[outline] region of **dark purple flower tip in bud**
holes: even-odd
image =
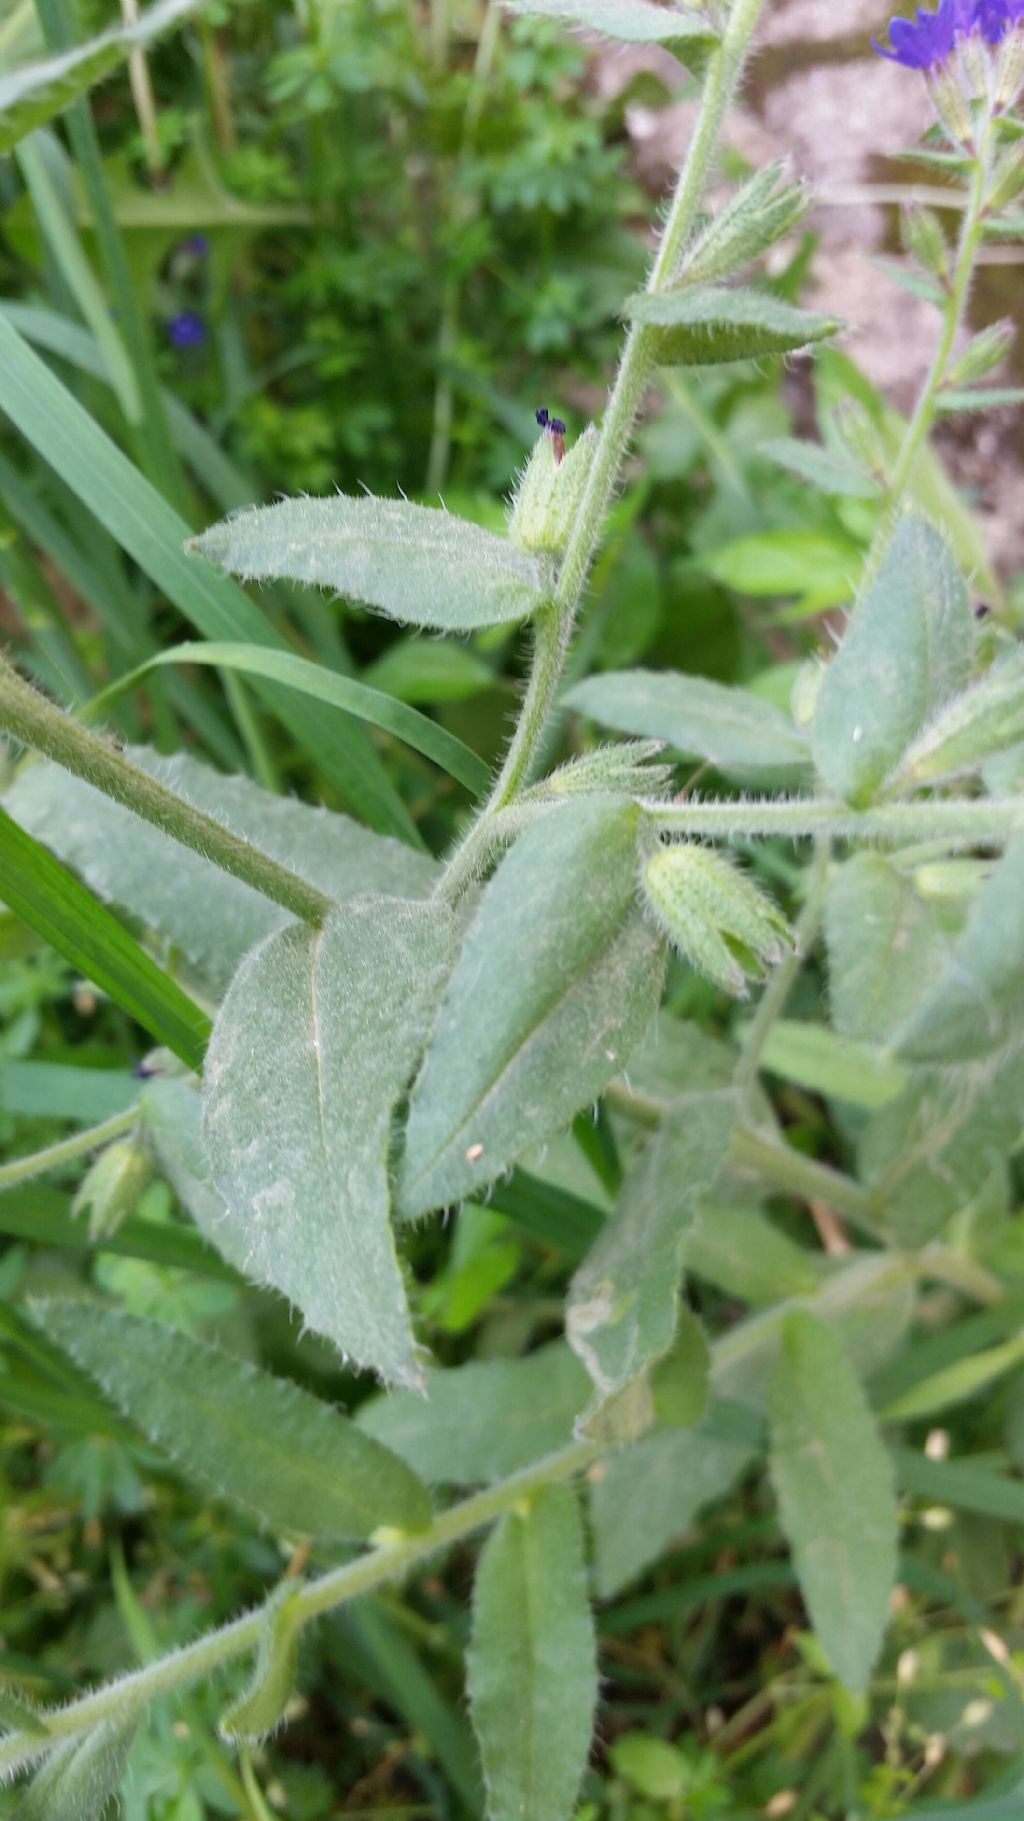
[[[550,416],[546,407],[539,407],[535,413],[535,419],[539,426],[551,436],[556,465],[561,463],[565,450],[566,425],[561,419]]]
[[[180,348],[204,346],[206,339],[206,329],[203,319],[195,311],[184,311],[172,318],[167,325],[167,335],[173,347]]]
[[[199,258],[204,258],[208,255],[210,248],[209,238],[203,233],[196,233],[182,241],[180,250]]]

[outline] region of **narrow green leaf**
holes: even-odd
[[[635,810],[581,799],[559,808],[532,824],[507,855],[484,892],[447,988],[411,1099],[399,1193],[402,1212],[412,1216],[459,1200],[506,1169],[521,1153],[558,1132],[622,1069],[656,1011],[663,976],[663,944],[636,910]]]
[[[298,1667],[299,1618],[295,1611],[295,1601],[302,1584],[292,1580],[280,1584],[268,1602],[252,1677],[245,1690],[223,1711],[218,1728],[222,1737],[230,1743],[260,1743],[283,1723],[287,1705],[294,1694]]]
[[[853,1693],[864,1689],[880,1650],[896,1568],[897,1519],[891,1465],[859,1383],[843,1347],[823,1321],[803,1310],[787,1315],[770,1391],[771,1437],[770,1468],[778,1499],[781,1524],[792,1548],[803,1595],[818,1638],[837,1676]]]
[[[229,1233],[233,1250],[247,1246],[247,1274],[292,1298],[310,1327],[331,1339],[344,1354],[390,1381],[415,1385],[421,1382],[401,1271],[389,1222],[388,1154],[391,1112],[416,1064],[450,962],[454,939],[453,921],[445,907],[369,897],[344,904],[319,932],[295,924],[267,938],[243,960],[217,1018],[208,1052],[204,1083],[204,1135],[215,1182],[228,1207],[219,1229]]]
[[[538,1493],[525,1510],[508,1512],[486,1542],[478,1566],[473,1599],[473,1629],[468,1674],[471,1715],[481,1749],[489,1821],[570,1821],[589,1752],[598,1690],[593,1622],[588,1599],[581,1524],[575,1492],[567,1486],[551,1486]]]
[[[1024,887],[1024,839],[1013,842],[971,903],[964,929],[954,946],[931,994],[921,1002],[894,1039],[901,1053],[919,1062],[945,1062],[981,1058],[1019,1036],[1024,1005],[1024,919],[1020,916]]]
[[[737,1096],[727,1091],[683,1096],[646,1146],[625,1179],[617,1208],[570,1286],[566,1325],[569,1342],[586,1367],[597,1393],[590,1417],[603,1400],[616,1394],[669,1350],[676,1330],[682,1247],[700,1196],[710,1189],[725,1162],[739,1107]]]
[[[138,1078],[126,1070],[34,1061],[11,1061],[0,1064],[0,1102],[7,1113],[19,1116],[65,1118],[82,1127],[101,1122],[128,1108],[138,1096]]]
[[[127,1257],[144,1259],[173,1269],[187,1270],[225,1281],[236,1282],[236,1274],[196,1232],[180,1224],[138,1219],[127,1219],[116,1231],[93,1241],[85,1227],[70,1217],[70,1196],[37,1183],[30,1183],[20,1186],[17,1195],[0,1195],[0,1232],[42,1247],[67,1249],[76,1252],[104,1251]]]
[[[761,1065],[766,1071],[822,1095],[872,1110],[895,1098],[906,1086],[907,1070],[895,1062],[877,1056],[867,1045],[841,1038],[822,1024],[783,1019],[776,1021],[762,1052]]]
[[[114,444],[21,337],[7,317],[0,313],[0,408],[48,465],[204,637],[285,648],[285,639],[269,619],[232,581],[204,570],[184,553],[190,529]],[[296,702],[293,692],[266,682],[258,688],[301,745],[372,826],[416,844],[420,841],[409,815],[362,730],[326,707]],[[154,205],[150,195],[145,204],[148,217]]]
[[[992,1384],[1024,1360],[1024,1336],[957,1361],[918,1382],[879,1411],[879,1420],[883,1422],[901,1422],[928,1416],[962,1402]]]
[[[355,1420],[360,1428],[402,1457],[428,1482],[472,1485],[499,1481],[571,1442],[575,1417],[585,1403],[590,1386],[585,1370],[562,1341],[556,1341],[523,1359],[476,1360],[449,1370],[428,1370],[425,1380],[425,1394],[398,1389],[380,1395],[361,1405]]]
[[[766,292],[741,287],[732,289],[714,285],[697,285],[659,292],[638,292],[627,299],[622,312],[627,319],[651,329],[655,361],[662,365],[705,366],[793,352],[836,335],[843,327],[841,319],[795,308]]]
[[[622,732],[659,737],[683,753],[711,761],[727,777],[756,784],[794,785],[806,781],[809,769],[808,745],[790,720],[769,702],[741,688],[678,673],[639,670],[596,675],[575,686],[564,698],[565,706]]]
[[[124,60],[135,46],[145,44],[174,27],[198,7],[199,0],[159,0],[131,26],[113,28],[61,55],[0,75],[0,155],[10,150],[19,140],[63,110]]]
[[[718,33],[710,21],[698,13],[681,8],[651,4],[649,0],[512,0],[507,9],[517,16],[554,18],[621,42],[662,45],[692,68],[718,42]]]
[[[200,1068],[210,1027],[207,1016],[150,957],[93,895],[0,808],[0,885],[6,905],[144,1027],[158,1043],[165,1044],[191,1068]]]
[[[616,1451],[599,1464],[590,1498],[591,1522],[594,1536],[596,1584],[602,1598],[610,1597],[641,1574],[671,1542],[683,1534],[707,1506],[729,1492],[754,1457],[748,1445],[717,1437],[706,1422],[696,1430],[664,1429]]]
[[[897,1482],[902,1490],[929,1503],[974,1512],[1019,1526],[1024,1522],[1024,1482],[986,1466],[976,1466],[968,1456],[945,1461],[934,1461],[910,1448],[895,1448],[892,1455]]]
[[[968,680],[973,630],[967,590],[946,544],[927,522],[907,513],[894,532],[878,572],[852,613],[842,644],[826,670],[811,735],[815,763],[829,790],[858,807],[867,806],[918,732],[943,702],[963,688]]]
[[[91,715],[135,685],[158,665],[198,663],[270,679],[311,698],[319,700],[392,733],[436,763],[477,795],[486,789],[490,775],[488,768],[464,743],[435,722],[394,697],[294,654],[262,646],[217,642],[186,643],[164,650],[102,692],[89,707]]]
[[[543,602],[539,564],[507,540],[439,509],[371,497],[351,498],[340,494],[328,499],[301,498],[244,510],[214,526],[188,544],[189,549],[244,580],[279,578],[331,588],[348,598],[409,624],[456,631],[525,619]]]
[[[57,1746],[34,1776],[15,1812],[15,1821],[101,1821],[110,1802],[119,1791],[136,1730],[136,1720],[100,1720],[90,1732]]]
[[[288,923],[288,914],[259,893],[52,763],[36,761],[22,766],[4,800],[10,815],[77,871],[99,897],[124,909],[179,950],[211,993],[222,995],[243,955],[265,936]],[[345,816],[271,794],[243,776],[225,777],[184,752],[167,759],[147,748],[128,747],[130,761],[340,902],[373,891],[417,898],[429,893],[438,873],[434,862],[405,844],[367,830]]]
[[[466,700],[486,689],[493,689],[498,681],[494,669],[472,650],[459,642],[413,636],[395,639],[362,674],[363,683],[407,703],[433,705]]]
[[[840,1037],[885,1045],[907,1022],[944,970],[951,950],[934,907],[918,895],[911,881],[881,855],[862,851],[834,870],[828,884],[825,919],[832,1017]]]
[[[788,1297],[813,1294],[819,1281],[810,1255],[789,1238],[756,1206],[718,1205],[704,1199],[699,1207],[695,1224],[683,1241],[683,1259],[686,1270],[718,1286],[728,1294],[754,1305],[769,1304]]]
[[[32,1304],[40,1328],[95,1378],[117,1407],[197,1484],[260,1518],[275,1530],[333,1540],[367,1538],[382,1525],[417,1531],[429,1524],[431,1511],[427,1489],[407,1465],[336,1411],[296,1386],[172,1328],[85,1300],[43,1299]]]
[[[964,390],[951,389],[939,392],[937,399],[937,409],[944,414],[951,414],[1024,405],[1024,387],[996,387]]]
[[[830,497],[877,498],[881,491],[881,485],[868,471],[838,457],[821,444],[785,437],[770,440],[760,445],[758,453]]]

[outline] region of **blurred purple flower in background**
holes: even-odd
[[[202,317],[193,311],[183,311],[170,319],[167,325],[168,339],[175,348],[197,347],[206,343],[206,328]]]
[[[196,233],[183,240],[180,244],[179,251],[190,254],[198,258],[204,258],[209,254],[210,244],[208,237],[201,233]]]
[[[889,49],[872,39],[873,46],[881,55],[912,69],[929,71],[946,62],[958,40],[966,38],[975,32],[990,44],[997,44],[1018,21],[1024,19],[1024,0],[940,0],[934,13],[918,8],[913,20],[896,17],[889,24]]]

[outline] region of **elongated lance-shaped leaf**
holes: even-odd
[[[427,1371],[424,1394],[399,1389],[383,1393],[360,1406],[356,1419],[358,1426],[398,1454],[430,1483],[472,1484],[497,1482],[571,1442],[574,1420],[586,1400],[590,1386],[586,1371],[562,1341],[555,1341],[523,1359],[474,1360],[453,1369]]]
[[[220,998],[244,954],[265,936],[288,923],[288,913],[250,887],[53,763],[35,761],[21,767],[3,802],[16,821],[73,867],[101,898],[124,909],[180,951],[202,984]],[[345,816],[267,792],[246,777],[221,775],[185,752],[167,758],[147,748],[128,747],[127,756],[140,768],[339,902],[374,891],[416,898],[428,894],[438,873],[433,860],[401,842],[375,834]]]
[[[192,562],[183,548],[191,530],[98,426],[0,312],[0,407],[29,443],[128,554],[205,637],[285,647],[284,635],[235,583]],[[260,680],[255,686],[319,767],[372,826],[419,845],[419,837],[406,809],[362,730],[324,704],[298,703],[293,692]],[[152,211],[153,197],[146,198],[146,210]]]
[[[814,761],[828,789],[860,808],[868,804],[918,732],[944,702],[966,686],[972,648],[972,621],[966,587],[946,544],[927,522],[908,513],[896,528],[879,569],[852,614],[840,648],[826,670],[811,731]]]
[[[164,1044],[192,1068],[200,1067],[210,1026],[207,1016],[81,883],[0,808],[0,888],[5,904],[143,1026],[160,1043]]]
[[[292,653],[282,652],[263,646],[213,641],[206,643],[189,642],[161,652],[110,687],[91,706],[91,711],[134,685],[155,667],[180,663],[197,663],[270,679],[314,699],[328,703],[393,734],[429,758],[478,795],[488,786],[489,769],[464,743],[433,720],[393,696]]]
[[[651,4],[649,0],[512,0],[507,9],[517,16],[550,18],[583,28],[621,42],[659,45],[670,51],[691,68],[698,68],[718,40],[718,34],[711,21],[697,12],[676,7]]]
[[[134,47],[146,44],[178,24],[198,7],[199,0],[160,0],[132,25],[110,30],[69,51],[0,76],[0,154],[9,151],[20,139],[62,111],[126,58]]]
[[[355,1361],[395,1383],[420,1383],[405,1291],[389,1219],[388,1149],[392,1109],[415,1068],[451,959],[455,933],[451,914],[441,906],[370,897],[343,905],[319,932],[292,925],[259,945],[243,962],[214,1025],[204,1080],[204,1132],[214,1180],[227,1205],[235,1244],[247,1248],[247,1274],[292,1298],[308,1324]]]
[[[590,1518],[594,1538],[596,1586],[601,1597],[613,1596],[645,1570],[673,1540],[684,1533],[707,1505],[728,1493],[752,1461],[755,1452],[743,1442],[721,1438],[706,1422],[694,1430],[664,1429],[614,1451],[604,1463],[590,1495]]]
[[[567,706],[603,724],[631,734],[657,736],[682,753],[709,760],[730,779],[760,784],[798,785],[809,777],[810,757],[806,740],[788,717],[772,704],[746,690],[694,676],[637,670],[605,673],[578,684],[564,697]]]
[[[1024,888],[1024,840],[1019,839],[1010,846],[971,904],[967,921],[932,992],[919,1005],[895,1037],[896,1047],[906,1056],[920,1062],[947,1062],[982,1058],[1019,1037],[1024,1006],[1024,918],[1020,915]]]
[[[332,1540],[368,1538],[382,1524],[416,1531],[430,1523],[431,1507],[426,1488],[405,1462],[306,1391],[177,1330],[93,1302],[65,1299],[37,1300],[32,1309],[42,1330],[95,1378],[116,1405],[195,1482],[282,1532]]]
[[[559,807],[531,826],[507,855],[482,896],[441,1005],[410,1105],[399,1194],[401,1212],[412,1216],[459,1200],[506,1169],[521,1153],[558,1132],[621,1070],[657,1008],[663,975],[663,949],[657,935],[636,910],[635,810],[629,805],[611,805],[581,799]]]
[[[229,1742],[260,1743],[283,1723],[286,1708],[294,1693],[298,1667],[298,1646],[300,1622],[294,1603],[302,1585],[294,1581],[282,1582],[268,1602],[252,1677],[246,1688],[225,1710],[219,1722],[219,1733]]]
[[[935,906],[921,898],[910,881],[882,855],[861,851],[836,869],[829,882],[826,903],[825,928],[829,962],[831,1010],[836,1031],[842,1036],[880,1044],[888,1043],[909,1021],[943,975],[950,956],[950,941],[942,928]]]
[[[625,1179],[616,1210],[571,1284],[566,1325],[570,1343],[589,1371],[597,1396],[583,1428],[601,1401],[615,1395],[669,1350],[676,1330],[682,1246],[701,1195],[711,1188],[725,1161],[739,1107],[736,1096],[729,1091],[686,1095],[656,1132]]]
[[[759,444],[758,454],[770,460],[824,494],[835,497],[877,498],[881,491],[881,483],[866,469],[826,448],[823,444],[781,436]]]
[[[34,1776],[15,1812],[17,1821],[100,1821],[109,1811],[108,1805],[119,1790],[136,1730],[136,1720],[100,1720],[87,1734],[68,1740],[57,1746]]]
[[[525,619],[543,602],[538,562],[503,538],[441,510],[398,501],[338,495],[327,499],[300,498],[242,511],[216,525],[191,542],[188,548],[245,580],[280,578],[329,588],[405,623],[445,630],[460,630]]]
[[[471,1716],[480,1746],[487,1796],[488,1821],[569,1821],[589,1754],[597,1692],[594,1628],[588,1600],[581,1523],[573,1489],[553,1485],[541,1491],[524,1510],[507,1513],[486,1543],[478,1567],[473,1599],[473,1627],[468,1676]]]
[[[771,1441],[770,1468],[779,1503],[780,1522],[791,1546],[803,1595],[817,1636],[837,1676],[854,1693],[865,1688],[881,1647],[896,1566],[897,1515],[891,1463],[860,1385],[842,1345],[823,1322],[805,1310],[786,1316],[770,1394]]]
[[[816,312],[800,310],[763,291],[702,284],[658,292],[639,292],[628,298],[622,310],[626,319],[652,329],[654,358],[661,365],[706,366],[793,352],[836,335],[843,328],[842,320]]]

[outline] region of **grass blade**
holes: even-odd
[[[40,845],[0,809],[0,875],[5,903],[149,1032],[157,1042],[167,1046],[191,1068],[200,1069],[210,1027],[208,1017],[169,976],[165,974],[108,910]]]

